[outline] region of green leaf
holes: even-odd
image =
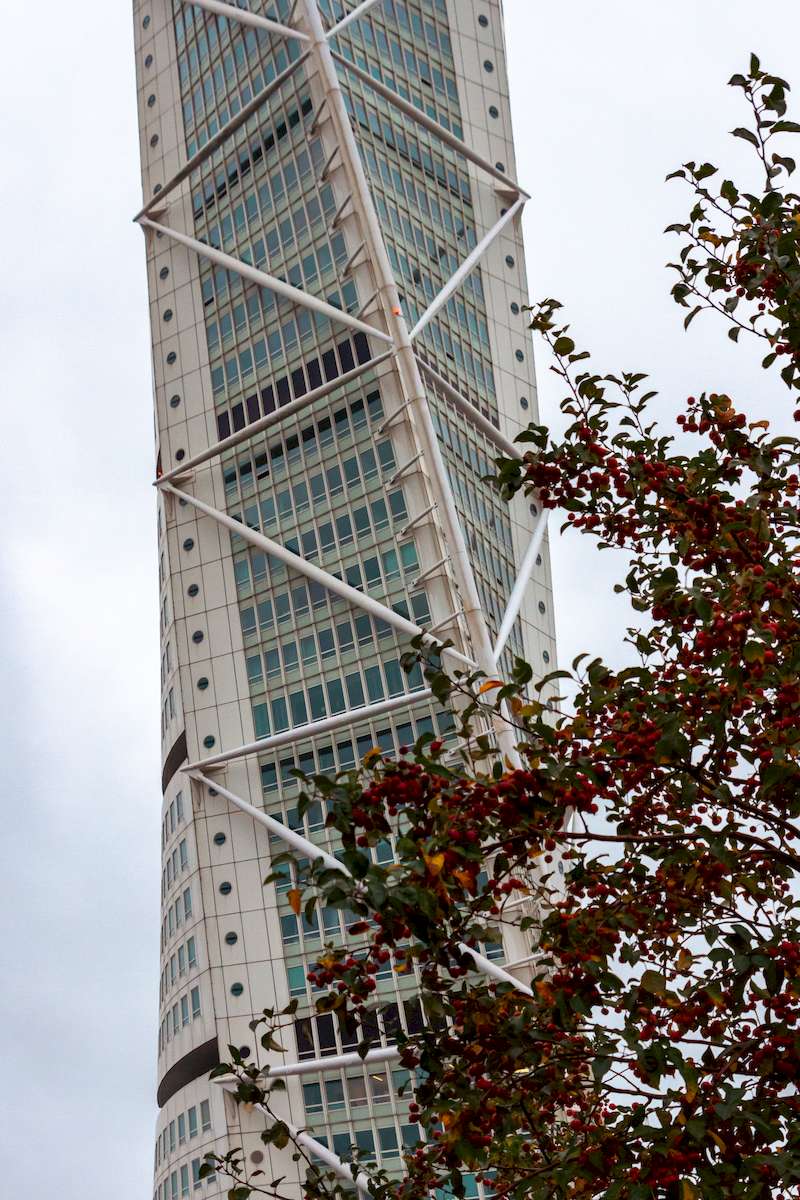
[[[646,970],[641,977],[639,984],[642,989],[656,995],[662,996],[667,994],[667,982],[665,977],[659,972],[652,970]]]
[[[755,147],[758,148],[760,144],[756,135],[748,129],[739,127],[731,131],[733,136],[747,141]]]
[[[566,336],[562,336],[556,339],[553,348],[555,354],[561,357],[572,354],[575,348],[575,344],[573,340]]]
[[[775,123],[772,127],[772,132],[775,133],[785,132],[790,133],[800,133],[800,123],[789,120],[782,120]]]

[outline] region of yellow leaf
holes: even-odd
[[[423,855],[426,866],[430,874],[435,877],[441,874],[445,861],[444,854],[440,853],[432,856]]]
[[[727,1147],[723,1140],[713,1131],[709,1130],[709,1136],[723,1153],[727,1153]]]
[[[287,897],[293,911],[296,915],[300,914],[302,903],[302,890],[292,888],[287,893]]]
[[[683,1180],[681,1186],[681,1200],[700,1200],[700,1193],[691,1181],[687,1180]]]
[[[502,681],[496,680],[487,680],[479,687],[479,694],[483,694],[490,691],[504,686]]]
[[[382,751],[376,747],[371,747],[363,757],[362,761],[365,766],[369,767],[378,759],[380,759],[382,755]]]
[[[460,882],[465,889],[470,887],[473,881],[471,874],[467,871],[463,870],[454,870],[453,873],[454,877]]]
[[[765,429],[769,428],[769,422],[767,419],[763,419],[750,423],[750,428],[753,429],[761,428]]]

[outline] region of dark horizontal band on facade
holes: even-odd
[[[188,758],[187,743],[185,731],[183,731],[172,746],[165,760],[162,772],[162,794],[165,794],[171,780],[181,765]]]
[[[220,1063],[218,1044],[216,1036],[185,1055],[169,1069],[160,1082],[157,1091],[157,1104],[160,1109],[180,1090],[201,1076],[209,1072]]]

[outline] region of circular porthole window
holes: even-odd
[[[543,650],[543,659],[545,663],[549,663],[550,661],[550,657],[549,652],[545,650],[544,652]]]
[[[192,634],[192,641],[196,644],[200,644],[204,640],[204,636],[203,632],[198,630]]]
[[[529,509],[530,513],[534,516],[538,514],[538,508],[536,504],[530,504]]]
[[[151,94],[147,99],[147,103],[148,107],[152,108],[156,102],[156,98],[155,94]]]
[[[203,746],[208,749],[211,749],[216,743],[216,738],[212,735],[207,735],[203,740]]]
[[[192,538],[186,538],[183,543],[183,547],[184,551],[191,551],[194,547],[194,542]]]
[[[156,195],[162,190],[162,186],[160,183],[155,185],[153,190],[153,194]]]
[[[197,681],[197,686],[199,690],[204,691],[208,689],[209,685],[209,681],[207,677],[202,677]]]
[[[148,54],[144,60],[144,66],[147,68],[151,67],[153,62],[153,54]]]
[[[244,991],[244,986],[241,982],[237,982],[231,985],[230,992],[234,997],[238,997],[242,995]]]
[[[231,946],[234,945],[238,942],[238,933],[230,931],[225,936],[225,943]]]
[[[536,558],[536,565],[540,567],[542,563],[542,559],[541,554],[538,554]]]
[[[520,305],[516,302],[512,302],[510,306],[512,314],[519,315],[520,311]]]
[[[166,309],[163,314],[163,321],[167,322],[171,321],[173,317],[173,311],[170,309]]]
[[[143,28],[147,29],[150,25],[151,19],[150,15],[146,15],[143,19],[142,24]]]
[[[239,1053],[243,1059],[249,1059],[251,1053],[251,1049],[248,1045],[244,1045],[239,1047]]]
[[[494,69],[493,63],[489,60],[485,60],[483,64],[484,68],[487,73],[493,73]]]
[[[174,365],[177,360],[177,355],[175,351],[170,351],[167,356],[166,361],[169,365]]]
[[[501,172],[505,173],[506,168],[504,163],[498,161],[495,165],[496,169]],[[503,209],[501,212],[501,216],[504,215],[507,210]]]
[[[199,587],[195,582],[188,587],[187,591],[188,597],[195,598],[199,593]]]
[[[546,610],[546,607],[543,601],[538,601],[538,609],[541,614],[544,614]]]
[[[263,1162],[264,1158],[263,1152],[259,1150],[256,1150],[251,1153],[250,1157],[251,1161],[255,1164],[259,1164]]]
[[[220,846],[224,845],[226,841],[226,834],[220,831],[214,835],[213,841],[215,845]]]
[[[185,456],[185,450],[181,448],[176,451],[175,457],[178,462],[182,461]]]
[[[169,267],[165,266],[160,269],[159,276],[160,280],[165,280],[169,275]]]
[[[505,259],[506,265],[510,268],[514,267],[515,263],[513,256],[507,255]]]
[[[487,27],[489,23],[487,16],[483,14],[478,17],[478,22],[481,27]]]
[[[176,408],[180,405],[181,401],[181,397],[175,393],[170,399],[169,403],[171,408]]]
[[[497,107],[493,105],[491,105],[488,110],[489,114],[491,118],[496,119],[499,117],[499,111]]]
[[[520,350],[515,351],[515,356],[518,362],[522,363],[524,360],[524,353]]]
[[[159,140],[159,134],[153,134],[150,140],[150,144],[151,148],[155,148],[158,144]]]
[[[520,405],[523,410],[527,410],[529,406],[529,402],[528,402],[527,398],[523,397],[520,400]]]
[[[232,885],[229,881],[224,881],[219,885],[219,889],[220,894],[225,895],[229,895],[232,891]]]

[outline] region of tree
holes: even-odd
[[[409,1111],[425,1132],[400,1183],[374,1173],[374,1196],[421,1200],[440,1188],[462,1196],[467,1172],[507,1197],[678,1200],[800,1196],[800,921],[796,888],[800,866],[800,584],[798,580],[798,440],[772,436],[762,412],[747,417],[726,394],[689,396],[675,432],[658,428],[644,373],[598,374],[577,347],[554,299],[532,309],[532,324],[550,348],[566,392],[564,436],[534,424],[519,439],[527,449],[523,460],[498,460],[495,483],[505,496],[534,494],[597,546],[623,549],[630,567],[618,590],[627,595],[638,626],[627,631],[637,663],[616,672],[588,654],[542,680],[521,660],[508,681],[445,674],[417,645],[408,659],[422,662],[439,701],[453,710],[470,748],[455,759],[439,741],[424,739],[395,762],[375,752],[354,773],[308,781],[308,793],[325,797],[350,876],[314,864],[302,902],[338,905],[357,915],[350,931],[364,949],[328,947],[314,977],[327,991],[319,1007],[358,1016],[376,1005],[375,973],[387,961],[417,974],[428,1023],[422,1032],[400,1040],[401,1063],[419,1072]],[[765,342],[764,368],[776,366],[791,395],[800,389],[800,197],[787,189],[795,162],[774,149],[778,135],[800,132],[786,117],[787,83],[764,72],[754,55],[748,73],[731,79],[751,109],[752,124],[733,133],[754,147],[764,179],[760,194],[742,193],[710,164],[687,163],[675,175],[689,184],[694,203],[687,221],[670,227],[681,243],[673,296],[692,320],[705,309],[723,316],[734,341],[744,332]],[[477,975],[460,946],[485,946],[514,925],[530,942],[532,995]],[[525,765],[519,770],[497,761],[481,722],[503,712],[513,721]],[[239,1100],[268,1107],[275,1082],[238,1058],[220,1069],[237,1075]],[[235,1177],[234,1200],[275,1188],[245,1174],[234,1151],[216,1163]],[[396,862],[378,866],[366,850],[398,828]],[[342,1185],[312,1170],[308,1195],[330,1194]],[[264,1138],[283,1145],[290,1131],[271,1120]],[[267,1011],[265,1045],[272,1045],[282,1018]],[[565,695],[554,707],[542,699],[555,682]]]

